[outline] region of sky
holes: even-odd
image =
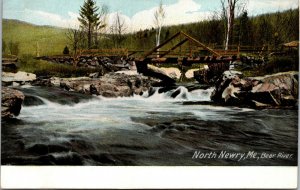
[[[3,18],[12,19],[16,19],[39,25],[48,25],[68,28],[69,27],[76,28],[79,24],[78,19],[80,7],[83,5],[84,0],[3,0]],[[126,24],[127,32],[136,31],[143,29],[154,27],[154,11],[158,8],[160,0],[95,0],[98,6],[104,5],[108,7],[108,13],[107,20],[108,24],[112,23],[117,13],[119,13]],[[221,10],[220,0],[161,0],[166,13],[166,17],[164,21],[164,25],[182,24],[186,23],[195,22],[208,19],[217,11]],[[255,15],[263,13],[280,11],[292,8],[298,8],[299,4],[299,0],[242,0],[247,2],[247,8],[249,15]]]

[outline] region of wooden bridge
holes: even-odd
[[[164,42],[158,46],[155,47],[149,51],[143,52],[142,56],[136,56],[135,60],[138,72],[145,75],[154,76],[154,75],[159,78],[161,77],[152,71],[148,69],[148,64],[178,64],[180,69],[184,66],[190,66],[195,63],[218,64],[224,65],[224,62],[228,63],[238,57],[235,55],[228,56],[228,55],[225,56],[221,53],[209,47],[192,37],[185,33],[180,31]],[[136,51],[138,52],[133,52],[129,55],[131,56],[137,53],[141,53],[142,52]],[[219,68],[218,66],[214,68]]]

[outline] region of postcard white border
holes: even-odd
[[[33,188],[37,189],[46,188],[112,188],[132,189],[139,188],[173,188],[177,189],[186,188],[192,189],[193,188],[226,188],[265,188],[288,189],[297,187],[297,175],[298,167],[271,167],[265,166],[261,167],[253,166],[225,167],[227,166],[213,167],[209,166],[199,167],[180,166],[176,167],[158,167],[154,166],[146,167],[134,167],[124,166],[102,167],[80,166],[76,167],[42,166],[1,166],[1,188],[11,188],[18,189]]]

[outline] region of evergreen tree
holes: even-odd
[[[247,11],[244,11],[239,19],[239,23],[238,38],[238,44],[241,45],[249,45],[250,43],[250,25],[249,19]]]
[[[100,20],[100,17],[98,13],[97,12],[99,11],[99,7],[97,7],[96,2],[93,0],[85,0],[84,4],[83,5],[80,10],[80,17],[78,18],[79,22],[80,20],[81,26],[87,33],[88,48],[89,50],[92,46],[92,36],[96,28],[99,24]]]
[[[69,49],[66,45],[63,51],[63,54],[66,55],[70,54],[69,53]]]

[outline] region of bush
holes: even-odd
[[[238,68],[239,71],[243,72],[244,76],[247,77],[263,76],[265,75],[272,74],[280,72],[294,71],[298,71],[299,69],[298,70],[299,63],[298,56],[274,56],[270,58],[269,59],[264,66],[262,65],[258,67],[254,67]]]
[[[65,55],[69,55],[69,49],[66,45],[63,51],[64,56]]]
[[[263,69],[265,70],[266,74],[270,74],[280,72],[284,72],[294,70],[298,70],[298,62],[297,60],[290,57],[284,56],[286,57],[272,57],[269,61],[264,67]]]

